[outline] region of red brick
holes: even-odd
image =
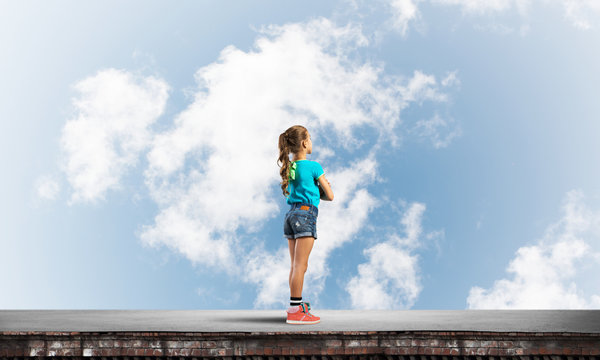
[[[475,356],[477,351],[477,349],[475,348],[463,348],[463,355],[471,356]]]
[[[445,346],[451,348],[457,348],[459,347],[458,342],[457,340],[446,340],[446,342]]]
[[[185,348],[201,348],[201,342],[199,341],[184,341],[183,343]]]
[[[32,357],[39,356],[44,356],[45,354],[45,349],[43,348],[31,348],[30,351],[28,355]],[[5,351],[0,351],[1,356],[8,356],[7,354],[3,354],[3,352],[7,352],[7,350],[3,350]]]
[[[173,349],[174,348],[183,348],[183,342],[179,341],[165,341],[164,343],[164,347]]]
[[[91,340],[83,340],[82,345],[85,348],[90,348],[95,347],[93,341]]]
[[[490,340],[492,341],[481,341],[480,344],[481,347],[488,347],[486,348],[493,347],[497,347],[498,345],[498,341],[494,340]]]
[[[478,347],[480,346],[480,342],[478,341],[471,340],[467,340],[463,342],[463,347],[470,348],[474,347]]]
[[[325,342],[325,346],[330,347],[338,347],[342,346],[342,340],[326,340]]]
[[[216,346],[217,346],[215,341],[203,341],[202,343],[202,347],[205,348],[216,348]]]
[[[440,346],[440,340],[438,339],[429,339],[425,341],[424,340],[425,346],[434,347]]]
[[[229,348],[233,347],[233,342],[230,340],[221,340],[216,342],[216,346],[222,348]]]
[[[115,346],[114,345],[114,341],[112,340],[100,340],[99,343],[99,347],[107,348]]]
[[[357,347],[361,346],[359,340],[346,340],[345,342],[345,346],[348,347]]]
[[[191,353],[191,356],[196,357],[202,356],[202,352],[201,349],[193,349]],[[240,354],[243,355],[245,354]]]
[[[161,349],[154,349],[152,355],[153,356],[164,356],[164,351]]]
[[[144,347],[148,347],[148,341],[140,340],[134,340],[132,346],[135,347],[140,348]]]
[[[45,347],[45,341],[43,340],[32,340],[28,341],[28,346],[31,348],[41,348]]]
[[[363,347],[364,351],[364,354],[372,354],[381,353],[381,352],[378,347],[372,347],[366,346],[368,347]]]

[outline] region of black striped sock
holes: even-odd
[[[290,306],[298,306],[300,305],[302,301],[302,297],[290,297]]]

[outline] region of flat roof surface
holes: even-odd
[[[88,332],[267,332],[322,331],[474,331],[497,332],[553,332],[600,333],[600,310],[411,310],[399,311],[377,310],[324,310],[312,309],[311,313],[321,317],[321,323],[313,325],[287,325],[285,310],[0,310],[0,331],[65,331]]]

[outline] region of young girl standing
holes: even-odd
[[[325,177],[321,166],[318,162],[305,159],[307,154],[312,154],[312,143],[310,135],[305,127],[298,125],[291,127],[279,136],[279,158],[277,163],[281,167],[280,174],[282,178],[281,187],[291,209],[285,214],[284,227],[284,237],[288,239],[291,262],[291,268],[289,277],[290,295],[290,306],[287,310],[287,323],[294,324],[315,324],[320,322],[320,318],[309,313],[310,303],[302,301],[302,290],[304,277],[308,264],[308,258],[317,237],[316,223],[318,214],[318,207],[320,200],[332,201],[334,196],[329,183]],[[290,163],[289,153],[293,153],[293,159]]]

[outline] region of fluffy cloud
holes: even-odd
[[[389,4],[390,4],[392,15],[393,22],[392,20],[393,27],[398,31],[404,36],[406,36],[410,23],[420,18],[420,13],[417,4],[423,0],[390,0]]]
[[[167,98],[168,86],[164,81],[153,77],[137,77],[126,71],[114,69],[107,69],[78,82],[74,87],[78,92],[78,97],[72,100],[76,112],[75,117],[67,121],[62,131],[61,144],[64,153],[62,167],[74,191],[70,202],[88,202],[103,198],[108,189],[117,188],[120,180],[127,168],[136,164],[140,153],[150,142],[151,133],[148,127],[163,113]]]
[[[565,19],[575,27],[584,30],[594,28],[594,24],[600,20],[600,2],[593,0],[545,0],[541,1],[523,0],[431,0],[432,4],[438,5],[459,7],[465,15],[474,16],[482,16],[502,14],[515,10],[522,19],[530,16],[533,5],[555,7],[562,10]],[[387,0],[390,12],[393,27],[405,37],[411,23],[423,18],[418,5],[425,0]],[[505,24],[492,22],[488,24],[474,24],[475,28],[502,34],[509,34],[517,32],[524,36],[529,30],[529,25],[523,24],[517,29]]]
[[[565,17],[576,27],[583,30],[594,29],[593,22],[598,22],[600,14],[600,2],[593,0],[569,0],[562,2],[565,9]]]
[[[226,271],[258,286],[255,306],[264,307],[285,298],[288,292],[289,256],[286,243],[272,254],[261,249],[259,231],[269,219],[280,216],[284,202],[279,187],[280,180],[276,163],[278,135],[291,125],[303,123],[311,132],[315,146],[315,159],[320,161],[319,146],[327,145],[322,155],[332,159],[322,164],[336,194],[336,201],[325,203],[319,216],[319,236],[329,241],[317,241],[306,277],[315,296],[320,292],[328,272],[326,260],[331,251],[353,238],[377,203],[366,187],[378,179],[375,153],[382,141],[397,142],[401,111],[412,103],[445,101],[446,96],[433,76],[417,72],[411,77],[381,77],[382,69],[371,64],[354,62],[351,55],[355,48],[369,44],[357,26],[338,27],[326,19],[317,19],[307,23],[265,27],[256,41],[254,50],[247,52],[229,46],[222,51],[218,61],[199,69],[195,76],[198,84],[193,103],[176,117],[173,128],[156,135],[147,157],[149,165],[145,172],[146,183],[160,210],[153,223],[142,227],[139,235],[143,243],[152,246],[166,246],[182,254],[195,263]],[[368,154],[349,165],[332,157],[338,149],[354,152],[358,149]],[[378,143],[369,148],[356,132],[366,125],[379,133]],[[247,238],[253,238],[258,247],[248,246]]]
[[[60,191],[60,187],[55,177],[46,175],[40,177],[36,180],[35,187],[37,195],[40,199],[54,200]]]
[[[519,248],[514,259],[509,264],[507,271],[513,278],[497,280],[491,289],[476,287],[471,288],[467,301],[469,308],[505,309],[510,308],[528,309],[579,308],[600,308],[600,289],[595,280],[600,269],[600,212],[592,212],[583,203],[583,194],[579,191],[571,191],[567,194],[563,209],[563,218],[548,228],[545,235],[537,244]],[[590,285],[583,289],[577,283]],[[587,297],[584,290],[588,292]]]
[[[454,120],[450,119],[446,120],[441,117],[437,113],[430,119],[420,119],[410,131],[418,137],[431,141],[434,148],[438,149],[447,147],[453,139],[461,135],[462,131],[460,127],[454,126]]]
[[[513,9],[517,10],[520,16],[524,17],[529,15],[534,1],[530,0],[431,0],[435,3],[446,5],[460,6],[464,13],[472,15],[492,14],[496,13],[505,12]],[[593,0],[546,0],[542,1],[536,1],[537,5],[541,3],[546,6],[555,6],[562,9],[565,18],[574,26],[580,29],[585,30],[593,28],[593,22],[600,20],[600,2]],[[494,23],[493,26],[503,26]],[[506,32],[508,29],[500,30]]]
[[[422,217],[426,208],[424,204],[418,203],[412,203],[401,219],[401,224],[404,228],[405,238],[394,235],[390,236],[388,240],[377,244],[363,251],[368,258],[367,262],[358,265],[358,274],[350,279],[346,288],[351,298],[353,307],[359,309],[385,309],[410,308],[414,303],[421,289],[418,273],[418,256],[412,252],[422,244]],[[439,231],[426,235],[426,237],[439,236]]]
[[[222,50],[217,61],[201,68],[195,74],[197,85],[190,104],[174,118],[172,127],[162,132],[153,132],[151,127],[163,113],[170,88],[161,78],[137,76],[129,72],[115,69],[103,70],[75,84],[77,96],[73,101],[75,116],[66,122],[62,133],[63,169],[73,190],[70,202],[90,202],[104,198],[108,190],[119,188],[124,175],[146,151],[148,165],[143,174],[145,184],[159,209],[151,224],[140,225],[137,234],[142,244],[153,247],[165,247],[184,256],[196,265],[210,267],[257,286],[256,307],[268,307],[288,296],[289,256],[286,242],[273,251],[267,251],[260,232],[268,221],[287,211],[279,184],[277,144],[279,134],[292,125],[303,124],[311,133],[315,146],[314,160],[321,162],[336,194],[334,202],[323,202],[319,216],[319,234],[306,276],[307,294],[316,300],[329,273],[327,260],[332,251],[353,239],[368,221],[369,215],[381,202],[367,190],[379,177],[376,156],[379,149],[388,142],[396,147],[403,135],[400,130],[402,110],[415,103],[447,101],[446,87],[458,82],[455,74],[438,82],[434,76],[416,70],[411,76],[383,76],[383,67],[355,59],[356,50],[369,44],[358,25],[337,26],[327,19],[319,18],[309,22],[263,27],[253,49],[245,52],[230,45]],[[38,195],[48,198],[56,197],[55,183],[46,179],[37,186]],[[341,151],[352,153],[355,160],[349,163],[335,155]],[[373,140],[365,140],[362,132],[367,127],[379,135]]]
[[[460,6],[465,13],[472,14],[482,14],[507,11],[513,7],[513,6],[518,9],[519,13],[523,15],[527,13],[529,8],[531,5],[531,0],[431,0],[435,3],[446,5],[451,5]]]

